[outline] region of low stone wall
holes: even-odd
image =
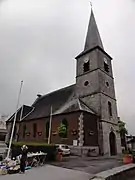
[[[99,155],[99,148],[97,147],[85,147],[73,146],[69,146],[71,150],[71,154],[73,155],[80,156],[86,156],[95,157]]]
[[[3,154],[7,148],[7,147],[4,141],[0,141],[0,154]]]
[[[135,164],[127,164],[129,165],[125,165],[115,168],[105,171],[102,172],[95,175],[95,177],[90,180],[126,180],[130,178],[135,177]]]

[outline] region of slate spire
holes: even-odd
[[[87,34],[85,44],[84,51],[85,51],[89,50],[97,46],[102,47],[100,48],[104,49],[103,46],[102,42],[98,29],[95,19],[92,8],[91,10],[91,14],[89,22]]]

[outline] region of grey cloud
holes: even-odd
[[[89,1],[75,0],[64,1],[62,0],[19,0],[6,0],[1,3],[0,12],[0,93],[0,112],[7,114],[14,112],[16,104],[17,96],[21,80],[23,79],[24,83],[20,105],[23,104],[31,104],[35,99],[38,92],[45,94],[50,91],[57,89],[75,82],[76,67],[74,57],[82,51],[84,43],[90,11]],[[121,118],[127,122],[130,133],[135,133],[134,122],[135,115],[134,111],[135,93],[134,95],[135,83],[134,78],[135,74],[134,70],[135,60],[134,50],[135,32],[135,21],[132,20],[135,15],[134,9],[135,5],[133,1],[119,0],[110,1],[106,0],[95,0],[93,3],[93,8],[97,22],[106,51],[114,58],[113,63],[116,86],[116,93],[118,100],[118,111]]]

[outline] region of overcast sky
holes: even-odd
[[[90,13],[90,5],[89,0],[0,0],[0,11],[0,113],[9,115],[15,111],[17,96],[21,80],[24,80],[24,84],[22,94],[20,105],[25,104],[31,105],[36,97],[37,93],[41,93],[44,94],[51,91],[71,84],[75,82],[75,62],[74,57],[82,51],[84,44]],[[129,132],[135,134],[135,128],[134,124],[135,120],[135,43],[135,0],[93,0],[93,9],[105,49],[113,58],[113,65],[116,89],[116,93],[118,101],[118,113],[122,120],[126,121]]]

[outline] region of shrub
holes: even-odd
[[[55,160],[56,152],[56,146],[53,144],[38,143],[36,142],[13,142],[11,147],[12,151],[12,157],[16,157],[16,156],[20,155],[21,151],[21,147],[25,144],[28,148],[28,152],[34,152],[32,153],[41,152],[39,151],[46,153],[47,153],[46,161],[47,159],[47,161],[51,161]]]
[[[67,134],[67,129],[65,125],[61,123],[59,127],[58,128],[58,132],[60,137],[62,138],[66,138]]]

